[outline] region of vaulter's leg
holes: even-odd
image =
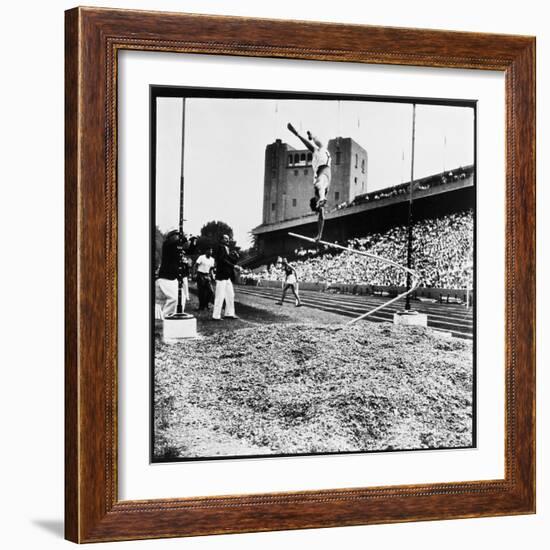
[[[324,231],[325,216],[324,207],[319,207],[318,212],[318,233],[315,239],[316,241],[320,241],[322,239],[323,229]]]
[[[297,306],[301,306],[301,300],[298,293],[298,289],[297,285],[292,285],[291,288],[295,298],[295,305]]]
[[[321,240],[324,228],[325,218],[325,208],[327,203],[328,193],[330,182],[330,166],[325,166],[320,169],[314,182],[314,189],[316,202],[315,205],[315,210],[318,214],[318,232],[316,238],[317,241]],[[312,209],[314,209],[312,204]]]
[[[286,295],[286,293],[288,289],[288,285],[285,284],[282,292],[282,296],[280,301],[276,303],[279,305],[283,305]]]

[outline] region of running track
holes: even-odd
[[[361,296],[346,294],[334,294],[315,291],[300,290],[300,296],[304,307],[340,314],[351,319],[391,299],[387,297],[367,296]],[[428,314],[428,326],[433,328],[452,332],[453,336],[468,339],[473,339],[473,325],[472,308],[468,308],[464,305],[431,303],[413,301],[412,308],[422,313]],[[275,301],[279,299],[281,294],[280,289],[245,286],[235,286],[236,297],[250,295]],[[368,317],[367,320],[378,322],[385,321],[393,321],[393,313],[404,309],[404,299],[398,301]],[[284,303],[293,304],[295,298],[289,293]]]

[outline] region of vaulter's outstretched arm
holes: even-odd
[[[315,148],[315,145],[313,141],[309,139],[310,134],[308,131],[308,137],[302,136],[294,127],[291,123],[288,123],[287,126],[288,130],[300,139],[307,148],[309,151],[314,152]]]

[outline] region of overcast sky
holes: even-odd
[[[311,130],[326,141],[338,136],[351,137],[366,149],[368,154],[368,192],[410,180],[412,104],[359,101],[188,98],[185,102],[184,192],[185,228],[188,233],[197,234],[204,223],[211,220],[223,220],[233,228],[237,242],[243,248],[249,247],[249,231],[262,221],[265,146],[278,138],[296,148],[303,148],[301,142],[287,130],[286,125],[291,121],[299,131]],[[415,178],[474,163],[474,113],[472,108],[424,105],[416,105]],[[182,98],[157,98],[157,152],[156,223],[163,231],[177,226],[179,211],[179,186],[181,155]]]

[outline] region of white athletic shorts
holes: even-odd
[[[288,285],[295,285],[297,284],[297,280],[295,275],[293,273],[286,278],[285,284]]]
[[[326,197],[330,183],[330,168],[325,168],[320,174],[315,177],[314,182],[314,188],[316,196],[321,200],[326,200],[327,196]]]

